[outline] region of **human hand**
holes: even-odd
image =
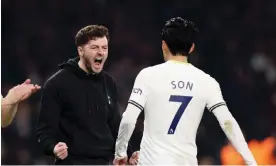
[[[41,88],[40,86],[31,84],[31,80],[29,79],[28,78],[25,82],[10,89],[6,97],[5,98],[7,104],[15,104],[20,102],[21,101],[25,100],[31,96],[34,93]]]
[[[62,160],[63,160],[68,156],[68,152],[67,150],[68,148],[66,144],[62,142],[59,142],[59,143],[55,145],[54,149],[54,153],[56,157]]]

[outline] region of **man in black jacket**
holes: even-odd
[[[75,37],[75,42],[78,50],[79,58],[71,59],[66,63],[60,65],[60,70],[47,80],[44,86],[41,102],[41,108],[38,123],[37,133],[38,141],[42,146],[45,154],[55,156],[56,160],[55,164],[78,165],[104,165],[112,163],[114,154],[115,142],[117,136],[121,118],[117,105],[118,97],[115,82],[107,73],[103,71],[103,67],[108,55],[108,47],[109,33],[106,27],[98,25],[90,25],[80,30]]]

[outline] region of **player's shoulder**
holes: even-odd
[[[67,75],[67,71],[63,69],[60,69],[54,73],[48,78],[46,82],[51,82],[60,81]]]
[[[153,68],[152,67],[154,66],[148,66],[150,67],[146,67],[142,69],[141,69],[137,76],[137,77],[142,78],[148,77],[152,74]]]
[[[164,68],[164,64],[166,63],[163,63],[159,64],[151,66],[146,67],[141,70],[140,71],[138,74],[138,76],[146,77],[151,78],[149,77],[154,76],[154,74],[162,71],[162,68]]]
[[[163,71],[161,70],[164,69],[167,67],[166,63],[160,63],[162,64],[158,64],[144,68],[143,71],[143,72],[147,73],[151,73]]]
[[[206,79],[208,79],[209,75],[210,74],[208,74],[202,70],[195,66],[191,64],[190,67],[191,65],[191,70],[192,70],[194,74],[200,75],[202,77]]]
[[[45,87],[47,84],[48,86],[51,85],[58,85],[60,83],[64,83],[63,81],[67,74],[66,70],[62,69],[60,69],[54,73],[50,76],[48,77],[50,78],[46,79],[45,83]]]
[[[209,74],[198,68],[194,66],[193,67],[195,74],[199,75],[203,80],[204,78],[204,81],[212,83],[217,83],[216,79]]]
[[[209,89],[216,89],[220,88],[220,85],[216,79],[209,74],[205,73],[205,76],[204,81],[207,85]]]
[[[53,74],[48,77],[44,83],[43,87],[43,91],[47,89],[50,90],[48,89],[56,90],[60,87],[61,87],[63,86],[61,85],[65,83],[64,78],[64,77],[66,74],[67,73],[63,70],[59,70],[57,71]]]
[[[205,74],[205,78],[204,78],[206,81],[207,82],[210,84],[216,85],[219,84],[217,80],[212,76],[211,75],[204,72]]]

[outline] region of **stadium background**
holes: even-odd
[[[196,51],[190,58],[191,63],[213,76],[220,83],[225,98],[232,113],[239,123],[248,141],[253,139],[262,140],[274,135],[276,130],[276,9],[276,0],[227,0],[223,1],[215,0],[194,0],[190,1],[176,0],[167,1],[161,0],[81,0],[77,1],[69,0],[49,0],[45,1],[31,0],[26,1],[18,0],[2,0],[2,36],[1,93],[5,96],[9,88],[23,81],[27,78],[31,78],[33,82],[42,85],[46,79],[58,69],[57,65],[71,57],[76,57],[76,49],[74,43],[74,37],[79,29],[89,24],[104,24],[110,29],[111,37],[109,56],[106,68],[115,79],[119,88],[120,96],[120,109],[123,113],[126,106],[136,74],[143,68],[147,66],[162,63],[160,32],[166,20],[172,17],[179,16],[194,21],[200,29],[200,33],[196,46]],[[35,136],[35,127],[39,110],[39,101],[41,93],[39,92],[26,102],[20,104],[20,110],[11,126],[2,130],[2,138],[1,157],[2,164],[48,164],[52,162],[51,158],[45,157],[37,144]],[[197,143],[199,151],[198,157],[200,164],[220,164],[220,149],[227,144],[227,140],[214,116],[206,111],[198,132]],[[142,116],[141,116],[133,137],[136,143],[134,147],[138,148],[142,130]]]

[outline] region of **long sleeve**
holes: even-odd
[[[237,122],[228,109],[222,95],[219,83],[213,79],[212,80],[209,85],[209,98],[207,102],[207,107],[209,111],[213,113],[219,122],[220,125],[229,140],[230,140],[234,147],[237,151],[242,157],[247,165],[256,165],[256,162],[245,140],[241,130]]]
[[[134,130],[137,120],[138,117],[141,111],[140,109],[135,106],[131,104],[128,104],[127,108],[123,115],[122,121],[121,121],[117,139],[116,144],[115,153],[115,157],[119,159],[127,156],[127,151],[128,143]]]
[[[127,108],[123,115],[122,121],[121,121],[117,139],[116,141],[115,156],[115,157],[119,159],[124,157],[126,156],[126,152],[128,145],[128,143],[135,128],[136,123],[139,115],[144,109],[145,103],[146,105],[147,96],[149,92],[146,82],[147,78],[147,74],[144,69],[137,75],[133,88],[132,93],[129,99]]]
[[[113,136],[114,140],[118,139],[117,138],[118,133],[120,124],[122,117],[119,110],[118,103],[118,93],[116,84],[114,82],[113,90],[114,88],[113,94],[114,92],[114,102],[112,108],[112,112],[109,116],[108,124]],[[133,150],[131,144],[129,144],[127,152],[128,156],[130,157],[134,151]],[[114,141],[114,145],[115,147],[115,143]]]
[[[247,165],[257,165],[257,164],[250,150],[239,126],[237,122],[230,112],[226,106],[222,106],[215,109],[213,112],[219,122],[220,125],[227,137],[233,145],[234,147],[237,151],[242,157]]]
[[[48,80],[45,84],[43,89],[41,101],[39,119],[38,117],[37,134],[38,142],[42,145],[44,153],[48,155],[54,156],[53,150],[58,141],[57,139],[58,131],[59,118],[61,110],[61,104],[57,86],[54,82],[53,80]]]

